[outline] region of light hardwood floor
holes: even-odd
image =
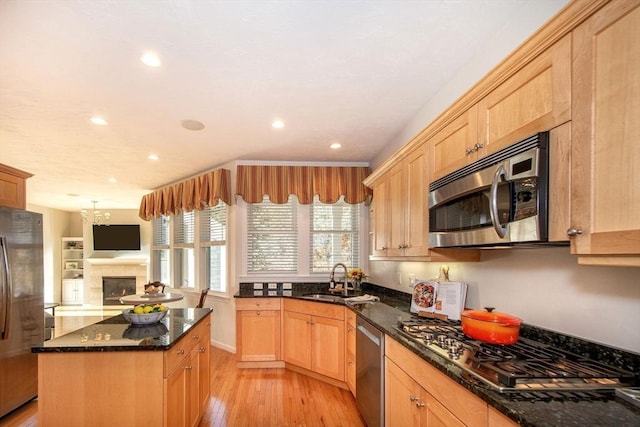
[[[215,347],[211,348],[211,396],[199,426],[250,427],[274,426],[281,427],[300,427],[333,426],[356,427],[365,425],[357,409],[355,401],[350,392],[286,369],[237,369],[235,355]],[[0,426],[23,427],[37,426],[37,399],[1,420]]]

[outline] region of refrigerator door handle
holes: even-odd
[[[8,324],[9,318],[8,314],[9,300],[9,286],[10,276],[7,249],[7,238],[0,236],[0,267],[1,265],[0,274],[0,340],[4,340],[8,338],[9,325]]]

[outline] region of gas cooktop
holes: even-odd
[[[485,384],[498,392],[519,394],[523,398],[535,397],[540,398],[542,391],[547,398],[554,398],[555,394],[569,392],[575,399],[601,397],[598,392],[637,385],[638,379],[634,373],[613,367],[595,360],[522,337],[514,345],[499,345],[483,343],[466,337],[462,331],[460,323],[455,321],[415,317],[410,320],[400,321],[394,328],[401,334],[421,347],[433,352],[449,360],[463,370],[465,378],[473,382]]]

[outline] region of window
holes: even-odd
[[[298,253],[297,234],[297,217],[296,213],[298,205],[297,200],[294,196],[290,196],[288,204],[274,204],[269,202],[267,197],[261,204],[249,204],[247,215],[247,272],[292,273],[297,273],[297,257]]]
[[[152,219],[152,277],[154,281],[159,281],[177,288],[195,290],[209,288],[214,292],[226,293],[228,289],[227,278],[228,259],[227,254],[227,215],[228,209],[226,204],[221,201],[216,206],[194,211]]]
[[[214,207],[208,207],[200,212],[200,237],[201,255],[200,259],[204,260],[204,267],[205,283],[211,290],[221,292],[226,292],[226,276],[227,254],[226,250],[227,230],[227,213],[226,204],[221,201]]]
[[[323,204],[314,199],[311,209],[310,233],[311,237],[311,273],[328,272],[338,262],[343,263],[349,267],[359,266],[359,244],[358,240],[359,230],[359,214],[358,205],[352,205],[341,201],[335,204]]]
[[[175,282],[178,287],[191,288],[195,288],[195,265],[194,248],[195,226],[195,211],[187,212],[183,212],[175,217],[174,234],[174,274]]]
[[[162,216],[159,218],[152,218],[152,240],[151,253],[153,269],[152,277],[154,281],[159,281],[163,283],[171,283],[170,276],[170,260],[169,255],[170,251],[169,232],[169,225],[170,217],[166,216]]]
[[[335,204],[324,204],[315,199],[312,205],[300,205],[294,195],[290,197],[288,203],[282,205],[271,203],[266,196],[261,204],[246,204],[246,250],[245,275],[250,276],[268,275],[295,276],[326,275],[336,263],[341,262],[350,267],[361,266],[363,261],[360,257],[360,248],[367,243],[362,242],[360,230],[363,218],[366,214],[362,204],[352,205],[341,201]]]

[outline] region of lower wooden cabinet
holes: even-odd
[[[236,303],[236,325],[237,357],[239,362],[254,362],[281,361],[281,298],[237,298]]]
[[[488,427],[488,406],[484,401],[408,350],[388,335],[385,341],[385,417],[387,426],[467,426]]]
[[[346,317],[345,321],[346,325],[346,355],[345,378],[347,384],[354,397],[356,394],[356,314],[350,310],[346,310]]]
[[[164,426],[186,426],[190,427],[197,426],[210,394],[210,381],[209,377],[210,355],[209,341],[210,333],[210,317],[201,322],[189,335],[180,340],[165,356],[164,400],[167,404]]]
[[[345,307],[336,305],[284,299],[283,309],[284,360],[288,363],[339,381],[345,381],[345,330],[344,317]]]
[[[385,411],[386,425],[390,427],[396,426],[401,427],[409,426],[450,427],[461,427],[465,425],[458,419],[406,373],[392,361],[385,358]]]

